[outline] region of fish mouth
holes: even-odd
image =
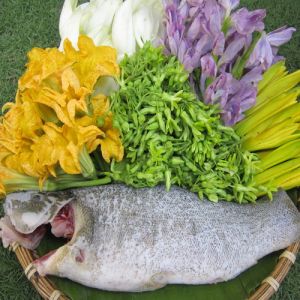
[[[45,234],[47,230],[46,225],[42,225],[37,228],[31,233],[27,234],[19,232],[13,225],[9,216],[6,216],[0,219],[0,239],[2,239],[3,246],[6,248],[16,242],[25,248],[31,250],[33,250],[37,248]]]
[[[67,204],[63,207],[61,209],[51,222],[50,222],[52,234],[56,237],[62,237],[68,239],[72,239],[72,238],[74,234],[75,225],[74,210],[71,204]]]
[[[75,226],[74,210],[71,203],[68,203],[60,209],[53,219],[46,223],[39,226],[30,233],[26,233],[22,232],[16,228],[11,219],[9,215],[5,215],[4,217],[0,219],[0,239],[2,239],[3,246],[6,248],[13,244],[13,243],[17,243],[23,247],[30,250],[35,250],[39,245],[41,241],[47,232],[50,224],[51,229],[51,233],[58,238],[64,238],[68,240],[71,240],[74,234]],[[41,262],[50,257],[56,251],[52,251],[41,258]]]

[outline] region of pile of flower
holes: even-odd
[[[6,104],[3,109],[7,111],[0,124],[0,193],[23,189],[37,189],[52,190],[106,183],[111,179],[139,187],[165,183],[168,189],[172,184],[184,186],[215,201],[221,199],[240,201],[255,201],[256,197],[281,187],[289,189],[300,185],[300,167],[298,146],[300,139],[298,105],[300,70],[289,75],[284,65],[284,58],[278,55],[279,47],[290,40],[295,28],[283,27],[269,33],[264,32],[265,9],[250,11],[239,7],[239,0],[94,0],[77,6],[79,0],[65,0],[59,23],[61,45],[59,49],[34,49],[30,52],[27,70],[20,80],[15,103]]]
[[[89,154],[93,152],[100,146],[102,156],[108,163],[112,158],[119,162],[123,156],[123,148],[119,136],[119,131],[112,126],[113,118],[109,108],[109,101],[107,97],[97,91],[103,83],[102,78],[118,76],[120,71],[116,59],[116,52],[113,48],[104,46],[96,47],[90,38],[81,35],[78,41],[78,51],[74,49],[69,41],[64,42],[64,52],[60,52],[57,48],[49,49],[42,49],[34,48],[28,53],[29,60],[25,74],[20,78],[15,102],[6,104],[2,109],[7,111],[0,124],[0,157],[1,181],[0,192],[10,191],[9,187],[11,183],[9,179],[19,178],[13,185],[19,184],[20,190],[28,182],[35,186],[30,178],[35,178],[39,180],[39,186],[42,187],[46,179],[50,177],[56,178],[60,174],[82,174],[83,178],[95,179],[97,175]],[[76,181],[71,175],[68,182]]]

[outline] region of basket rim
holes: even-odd
[[[27,278],[32,284],[41,297],[46,300],[67,300],[69,299],[63,292],[58,290],[55,285],[47,276],[43,277],[38,274],[37,271],[31,263],[38,258],[38,256],[35,251],[32,251],[25,248],[14,242],[9,249],[16,253],[15,254],[24,271]],[[281,255],[274,270],[267,278],[263,280],[259,287],[255,291],[248,300],[268,300],[275,294],[294,263],[297,255],[300,250],[300,240],[287,248]]]

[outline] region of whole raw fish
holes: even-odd
[[[0,224],[2,238],[7,244],[11,242],[7,228],[34,235],[42,224],[51,222],[54,234],[58,236],[72,237],[68,243],[51,254],[36,261],[35,266],[41,275],[51,274],[67,278],[95,288],[117,291],[139,291],[154,290],[169,284],[195,284],[214,283],[231,279],[256,263],[259,259],[272,252],[286,247],[300,239],[300,214],[286,193],[282,191],[274,195],[273,201],[266,199],[258,201],[256,205],[250,204],[242,205],[224,202],[214,203],[205,200],[199,201],[197,195],[180,188],[173,187],[170,192],[166,192],[164,187],[136,189],[117,184],[45,194],[30,192],[10,194],[6,200],[5,209],[10,225],[3,218]],[[34,206],[29,204],[40,199]],[[51,208],[51,213],[44,213],[49,210],[49,204]]]

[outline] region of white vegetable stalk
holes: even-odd
[[[62,50],[63,48],[63,41],[67,38],[71,41],[73,46],[77,49],[77,43],[80,32],[80,27],[81,17],[84,11],[87,7],[88,3],[81,4],[81,5],[77,7],[78,0],[65,0],[60,17],[59,24],[59,30],[61,38],[61,43],[59,49]]]
[[[113,24],[112,29],[112,41],[114,46],[117,50],[120,59],[126,54],[131,55],[135,52],[136,48],[136,43],[134,35],[133,22],[133,5],[132,0],[127,0],[123,2],[119,9],[116,13]]]
[[[77,6],[78,0],[65,0],[61,13],[59,23],[59,31],[61,35],[63,31],[64,31],[68,20],[70,19],[75,10]]]
[[[133,17],[133,24],[136,42],[137,42],[138,46],[142,48],[145,42],[148,41],[152,41],[157,37],[159,30],[160,24],[157,20],[161,17],[160,12],[156,10],[153,6],[147,5],[145,5],[137,10],[134,14]]]
[[[163,12],[162,0],[127,0],[123,2],[122,0],[92,0],[77,7],[78,0],[65,0],[61,13],[59,25],[61,40],[61,49],[64,39],[68,38],[72,43],[75,48],[77,48],[77,42],[79,34],[85,34],[92,38],[96,45],[104,45],[111,46],[117,49],[119,61],[123,58],[125,54],[132,55],[138,47],[142,47],[146,41],[155,41],[160,35],[162,26]]]

